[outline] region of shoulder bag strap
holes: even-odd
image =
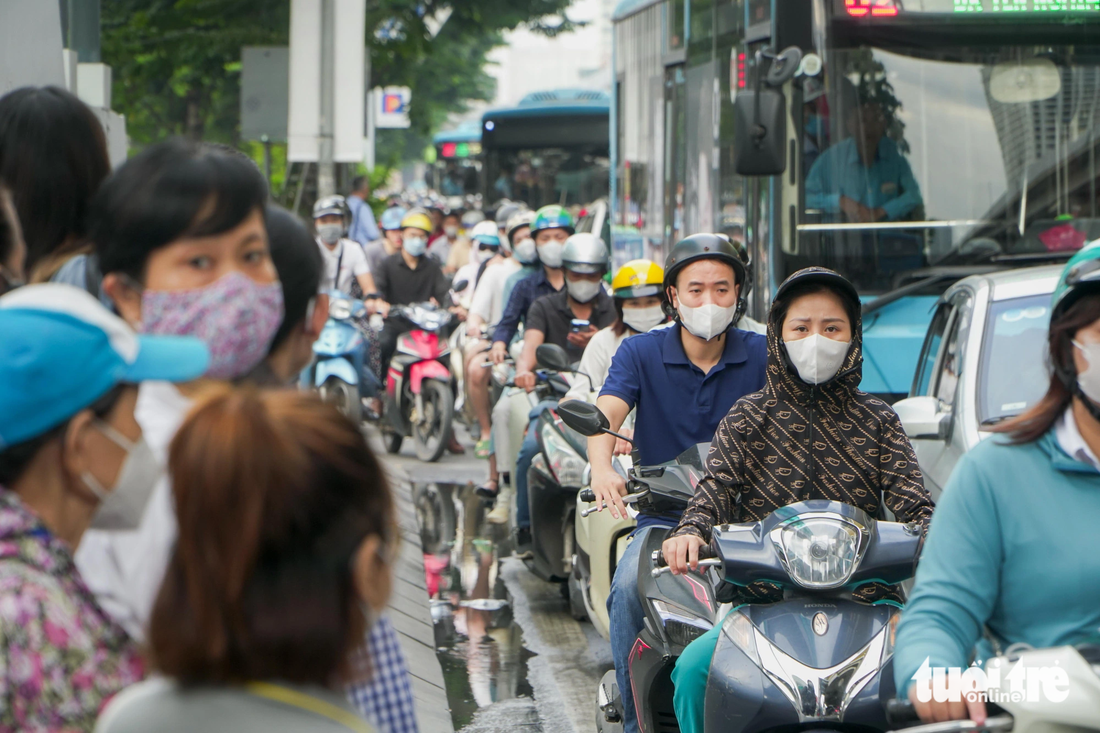
[[[356,715],[338,706],[316,697],[284,686],[265,682],[250,682],[245,687],[251,694],[310,712],[329,719],[357,733],[374,733],[374,729]]]

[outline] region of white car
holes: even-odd
[[[893,405],[913,445],[929,490],[936,501],[960,457],[982,440],[994,435],[987,429],[1006,419],[1020,414],[1040,400],[1049,386],[1049,373],[1045,358],[1051,298],[1063,266],[1044,266],[966,277],[949,288],[938,302],[924,342],[909,397]]]

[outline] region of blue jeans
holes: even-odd
[[[528,491],[528,471],[534,458],[540,452],[537,438],[538,424],[538,419],[544,410],[556,407],[557,401],[542,401],[529,412],[530,423],[520,450],[517,457],[515,482],[516,490],[516,525],[520,528],[530,528],[531,524]]]
[[[637,580],[641,552],[649,532],[671,529],[673,524],[648,526],[635,532],[615,570],[607,603],[610,627],[609,632],[617,682],[624,710],[624,733],[639,733],[639,728],[628,667],[629,654],[644,626],[644,611],[638,592]]]

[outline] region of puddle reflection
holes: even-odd
[[[506,528],[484,522],[486,508],[471,485],[429,483],[413,486],[414,502],[420,523],[428,590],[432,597],[431,604],[437,654],[440,659],[456,731],[469,724],[477,710],[503,700],[534,696],[527,678],[527,659],[532,655],[523,645],[522,632],[513,619],[511,600],[498,572],[500,557],[511,552]]]

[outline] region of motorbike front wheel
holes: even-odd
[[[358,386],[350,384],[337,377],[328,377],[319,389],[320,396],[323,401],[335,407],[358,426],[362,421],[362,405],[359,395]]]
[[[418,419],[411,424],[416,454],[419,459],[426,462],[433,462],[438,460],[446,448],[453,422],[454,398],[448,385],[433,379],[424,381],[422,387],[422,396],[423,414],[417,415]]]

